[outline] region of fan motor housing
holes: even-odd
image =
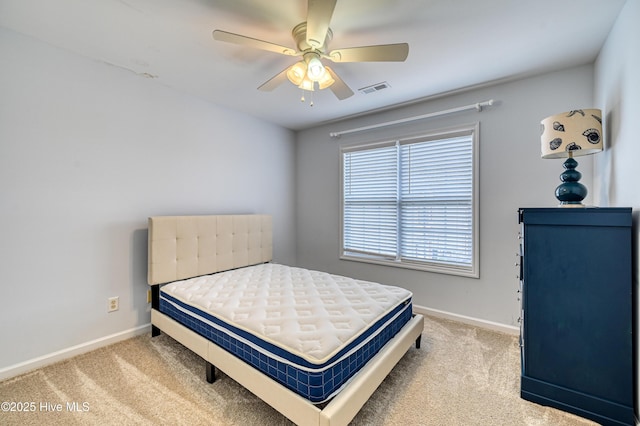
[[[292,35],[297,47],[299,51],[304,52],[310,50],[317,50],[324,53],[329,43],[332,39],[333,34],[330,28],[327,29],[327,34],[324,41],[323,45],[319,48],[315,48],[307,43],[306,37],[307,31],[307,22],[305,21],[295,26],[292,31]]]

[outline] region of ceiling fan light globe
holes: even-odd
[[[314,58],[310,59],[308,63],[307,70],[308,77],[313,81],[320,81],[326,73],[325,69],[321,62],[318,58],[314,57]]]
[[[306,76],[299,85],[298,87],[303,90],[308,91],[314,91],[315,82],[310,79]]]
[[[304,61],[300,61],[292,66],[287,72],[287,77],[292,84],[299,86],[303,82],[307,69],[306,63]]]
[[[318,84],[319,90],[321,90],[330,87],[333,83],[334,85],[335,81],[332,77],[329,72],[325,72],[323,76],[319,81],[318,79]]]

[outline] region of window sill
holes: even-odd
[[[384,259],[372,256],[345,254],[338,257],[343,260],[367,263],[406,269],[445,274],[471,278],[479,278],[479,271],[475,268],[465,268],[453,266],[449,266],[440,264],[404,261],[400,261],[388,259]]]

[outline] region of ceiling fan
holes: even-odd
[[[314,91],[316,87],[320,90],[329,88],[339,100],[343,100],[355,94],[330,67],[323,64],[321,59],[326,59],[336,63],[343,62],[370,62],[389,61],[402,62],[407,59],[409,47],[407,43],[366,46],[346,48],[329,51],[328,44],[332,40],[333,34],[329,26],[337,0],[308,0],[307,20],[293,27],[292,33],[297,49],[287,47],[261,40],[216,29],[212,32],[215,40],[232,43],[290,56],[302,56],[301,60],[290,66],[257,88],[263,91],[271,91],[287,80],[306,91]]]

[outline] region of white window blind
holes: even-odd
[[[392,143],[346,148],[342,150],[343,179],[342,258],[377,262],[477,277],[476,258],[476,215],[474,155],[475,127],[473,129],[398,141]]]
[[[354,253],[378,255],[382,257],[395,259],[398,245],[397,232],[398,210],[397,202],[398,196],[398,172],[397,149],[396,145],[392,145],[344,153],[344,248],[346,252]]]

